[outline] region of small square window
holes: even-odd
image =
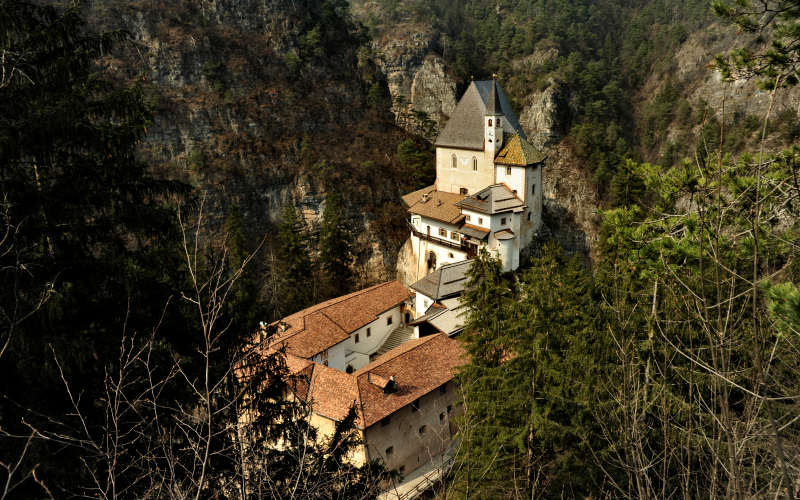
[[[502,219],[501,217],[501,225],[506,225],[507,220],[504,216]]]
[[[418,411],[420,406],[420,400],[418,399],[411,403],[411,411],[414,412]]]
[[[447,229],[441,228],[439,230],[439,235],[447,237],[448,233]]]
[[[458,240],[459,238],[459,234],[457,232],[453,231],[451,233],[451,238],[455,240]]]
[[[424,425],[418,429],[418,433],[421,435],[423,435],[424,434],[426,430],[426,426]]]
[[[471,216],[470,215],[466,215],[465,218],[465,219],[468,223],[471,219]]]
[[[506,167],[506,176],[510,176],[511,175],[511,171],[512,171],[511,167]]]
[[[357,332],[354,337],[354,343],[359,343],[359,335]]]
[[[388,316],[390,317],[387,317],[387,323],[385,324],[390,325],[391,325],[393,321],[393,320],[392,316]]]
[[[370,337],[371,335],[371,328],[368,327],[366,330],[366,337]]]
[[[393,453],[393,446],[391,446],[385,449],[385,455],[388,457],[392,455]]]
[[[448,257],[450,258],[454,258],[454,255],[451,251],[449,254],[448,252]]]
[[[459,191],[460,194],[463,195],[467,195],[468,193],[468,189],[466,188],[460,188]]]
[[[480,216],[478,219],[478,224],[482,224],[481,225],[483,224],[483,220]]]

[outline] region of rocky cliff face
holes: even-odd
[[[388,202],[396,204],[400,194],[415,187],[393,155],[406,134],[392,124],[388,94],[379,69],[362,48],[360,38],[349,34],[358,27],[322,20],[321,2],[238,0],[216,0],[163,2],[118,0],[90,2],[84,6],[91,25],[97,30],[126,29],[133,38],[105,62],[121,83],[139,82],[156,111],[141,156],[161,175],[190,182],[197,196],[204,196],[212,221],[219,225],[234,204],[244,216],[249,236],[255,241],[274,233],[283,204],[292,203],[304,214],[313,243],[326,196],[334,190],[342,196],[355,235],[356,270],[362,284],[370,284],[394,275],[396,252],[400,244],[392,225],[399,221]]]

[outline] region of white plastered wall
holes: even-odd
[[[345,364],[341,369],[345,370],[348,364],[355,370],[356,370],[368,364],[370,355],[377,351],[391,332],[402,325],[402,305],[399,305],[379,315],[375,320],[351,333],[349,339],[343,342],[346,351]],[[354,342],[358,334],[358,343]],[[367,329],[369,329],[369,336],[367,336]],[[391,322],[387,321],[391,318]]]
[[[473,194],[494,182],[494,169],[493,160],[482,151],[465,150],[441,147],[436,147],[436,168],[437,172],[436,183],[437,190],[453,193],[459,193],[461,188],[466,188],[469,194]],[[457,168],[452,168],[452,155],[457,157]],[[473,158],[477,159],[478,167],[477,171],[473,169]]]
[[[385,426],[380,421],[366,429],[365,436],[370,459],[382,459],[389,469],[399,470],[403,468],[402,474],[407,475],[429,462],[431,458],[443,452],[450,443],[455,430],[451,420],[457,410],[458,390],[454,382],[447,382],[444,394],[438,388],[421,397],[418,411],[412,411],[410,404],[391,414]],[[424,432],[419,433],[421,426],[425,426]],[[391,453],[385,453],[391,447]]]
[[[516,192],[517,196],[524,201],[526,185],[526,168],[517,166],[508,167],[504,165],[496,165],[495,172],[496,183],[505,183],[511,190]],[[511,171],[509,175],[508,173],[509,167]]]

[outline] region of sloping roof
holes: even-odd
[[[466,197],[457,204],[459,207],[490,215],[501,212],[510,211],[524,207],[523,201],[509,188],[504,183],[491,185],[472,195]]]
[[[361,410],[361,400],[356,379],[350,374],[316,363],[309,392],[309,401],[314,412],[334,420],[341,420],[345,418],[351,406],[355,405],[358,417],[356,425],[363,426],[363,418]]]
[[[497,239],[500,240],[505,240],[512,239],[516,236],[515,235],[511,229],[505,229],[497,231],[494,234]]]
[[[420,201],[425,195],[429,195],[431,192],[436,191],[436,185],[431,185],[418,190],[407,194],[401,197],[403,202],[407,207],[411,207]]]
[[[305,358],[309,358],[347,339],[350,333],[375,320],[377,316],[409,298],[411,294],[403,285],[396,281],[384,283],[326,301],[293,314],[277,322],[279,333],[270,340],[270,346],[277,346],[285,344],[287,353]]]
[[[453,263],[443,265],[435,271],[409,286],[413,289],[435,300],[437,300],[462,293],[467,281],[467,274],[472,262],[471,260],[464,261]]]
[[[454,297],[443,301],[443,305],[434,304],[439,307],[431,306],[424,315],[409,323],[411,325],[416,325],[424,323],[428,323],[439,331],[448,335],[452,336],[463,330],[463,326],[466,319],[466,311],[460,303],[460,297]]]
[[[433,186],[403,196],[403,201],[409,206],[408,211],[413,214],[419,215],[451,224],[457,224],[461,215],[460,209],[456,204],[467,196],[465,195],[434,190]]]
[[[502,125],[504,132],[518,134],[525,138],[524,133],[512,108],[501,88],[493,79],[488,81],[473,81],[464,93],[436,141],[435,146],[441,146],[482,150],[484,146],[484,119],[490,106],[491,89],[494,85],[497,100],[503,115]]]
[[[311,368],[302,374],[309,381],[308,387],[301,391],[296,390],[296,395],[311,403],[313,412],[333,420],[343,420],[352,405],[356,407],[356,426],[363,430],[451,380],[454,376],[456,367],[465,364],[468,356],[458,342],[441,333],[407,342],[381,356],[366,366],[351,374],[316,363],[311,363]],[[392,376],[396,389],[388,392],[383,390]],[[297,385],[302,388],[302,380]]]
[[[390,351],[353,374],[357,378],[363,416],[363,429],[370,426],[446,383],[454,377],[456,368],[467,362],[467,355],[459,343],[442,333],[407,342],[401,346]],[[396,390],[388,393],[369,381],[370,374],[388,378],[395,377]]]
[[[459,229],[459,233],[460,232],[465,235],[476,239],[481,240],[486,238],[490,232],[488,229],[478,226],[464,223]]]
[[[545,154],[537,149],[526,140],[517,134],[507,134],[504,138],[504,146],[495,158],[495,163],[499,164],[517,166],[527,166],[536,164],[545,160]]]

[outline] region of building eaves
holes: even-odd
[[[508,186],[503,183],[490,185],[474,194],[466,197],[456,204],[459,207],[489,215],[510,211],[518,211],[524,208],[524,203]]]
[[[517,134],[504,134],[504,145],[495,157],[495,164],[514,166],[523,166],[523,167],[535,165],[545,161],[546,155]]]
[[[511,106],[500,85],[492,80],[487,81],[473,81],[464,93],[435,143],[436,147],[449,147],[476,150],[484,150],[484,118],[488,112],[491,94],[494,87],[500,112],[504,117],[502,123],[503,130],[508,133],[521,134],[524,138],[524,133]]]
[[[459,224],[462,215],[457,203],[464,199],[465,195],[434,190],[422,194],[414,199],[407,198],[414,203],[409,205],[408,211],[413,214],[454,225]]]

